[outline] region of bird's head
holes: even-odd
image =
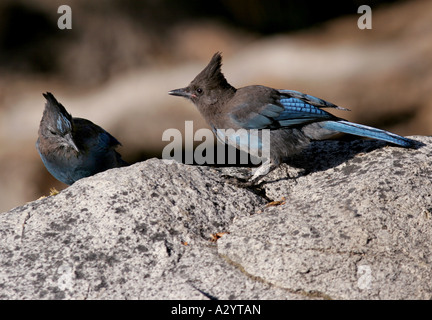
[[[235,88],[228,83],[221,71],[222,59],[221,53],[217,52],[212,58],[208,65],[197,75],[187,87],[179,89],[171,90],[168,94],[176,96],[181,96],[191,100],[198,108],[215,104],[218,100],[223,98],[227,94],[235,92]]]
[[[50,146],[59,146],[79,152],[79,150],[74,141],[73,136],[73,125],[72,116],[66,110],[63,105],[59,103],[51,93],[42,94],[47,100],[39,129],[39,134]]]

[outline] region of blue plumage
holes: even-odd
[[[346,133],[354,135],[376,139],[386,141],[400,146],[412,148],[416,145],[416,141],[411,139],[400,136],[387,131],[364,125],[353,123],[343,120],[337,121],[327,121],[323,123],[323,128],[334,131]]]
[[[283,127],[287,127],[312,122],[316,122],[328,119],[335,119],[334,116],[316,106],[311,105],[300,99],[291,97],[289,98],[284,97],[280,99],[280,103],[284,106],[284,111],[274,118]],[[415,145],[415,141],[383,130],[368,126],[349,122],[341,119],[334,121],[326,121],[322,122],[322,127],[328,130],[350,134],[365,137],[377,139],[385,141],[405,147],[412,147]],[[321,99],[313,97],[309,95],[304,95],[309,98],[309,101],[315,101],[322,108],[329,104]],[[288,93],[287,90],[279,90],[283,93]]]
[[[334,117],[327,112],[319,108],[306,103],[298,98],[290,98],[284,97],[279,100],[284,107],[284,109],[277,117],[273,118],[280,123],[281,127],[287,127],[306,123],[321,120],[330,119]]]

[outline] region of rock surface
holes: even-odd
[[[432,137],[414,137],[426,145],[416,150],[388,146],[378,141],[328,141],[315,143],[289,166],[283,165],[266,177],[260,188],[251,189],[241,188],[225,181],[223,174],[239,172],[245,169],[200,167],[153,159],[124,168],[110,170],[79,181],[61,192],[0,214],[0,299],[322,299],[430,299],[432,295],[432,253],[430,247],[432,239]],[[300,163],[307,163],[307,169],[295,168]]]

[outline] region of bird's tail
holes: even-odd
[[[418,143],[414,140],[410,139],[394,134],[390,132],[375,128],[359,124],[353,123],[343,120],[337,121],[325,121],[323,124],[323,128],[334,131],[365,137],[386,141],[400,146],[412,148]]]
[[[115,163],[114,167],[120,167],[129,166],[129,163],[123,160],[121,156],[118,152],[114,150],[116,158],[116,165]]]

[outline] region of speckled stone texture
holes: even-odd
[[[375,141],[328,141],[314,143],[289,165],[285,164],[267,176],[260,188],[242,188],[227,182],[222,174],[248,171],[244,169],[200,167],[153,159],[124,168],[110,170],[79,181],[57,195],[44,198],[0,214],[0,299],[328,299],[431,299],[432,256],[430,246],[432,242],[432,137],[412,137],[426,144],[418,149],[403,149]]]

